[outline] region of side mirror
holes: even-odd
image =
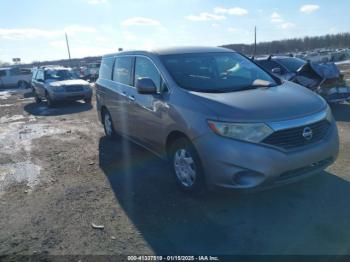
[[[44,83],[44,80],[42,79],[37,79],[38,82],[40,82]]]
[[[136,88],[138,92],[138,93],[143,94],[155,94],[157,93],[157,89],[155,85],[155,84],[152,79],[148,78],[138,78],[136,82]]]
[[[281,75],[282,73],[282,72],[281,68],[273,68],[272,71],[273,74],[276,74]]]

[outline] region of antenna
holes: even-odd
[[[257,29],[255,25],[254,32],[254,56],[256,56],[257,46]]]
[[[70,63],[71,65],[71,57],[69,43],[67,33],[65,33],[66,42],[68,54]]]

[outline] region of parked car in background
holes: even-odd
[[[49,106],[53,106],[56,102],[63,101],[70,101],[83,100],[90,105],[91,101],[92,95],[92,90],[89,83],[86,81],[79,79],[76,75],[70,68],[58,67],[42,67],[37,69],[33,77],[32,84],[34,90],[36,102],[39,103],[44,99],[46,100]]]
[[[330,103],[335,103],[350,102],[350,87],[346,87],[346,82],[337,67],[334,63],[319,64],[305,61],[305,60],[298,58],[286,56],[270,56],[256,59],[254,61],[265,69],[286,80],[291,81],[304,86],[319,94]]]
[[[24,89],[30,87],[30,84],[32,75],[30,70],[25,69],[21,69],[18,67],[9,67],[7,68],[0,68],[0,88],[11,87],[16,87]]]
[[[282,80],[261,68],[245,57],[229,49],[197,47],[198,48],[183,48],[161,49],[150,52],[142,51],[124,52],[103,56],[99,78],[96,83],[97,109],[107,137],[112,138],[117,133],[152,151],[162,158],[169,160],[176,180],[181,189],[188,192],[198,192],[207,186],[246,190],[268,188],[297,181],[320,172],[336,160],[339,148],[339,144],[337,128],[328,105],[322,98],[302,86]]]
[[[80,69],[80,77],[86,80],[88,80],[94,82],[98,79],[100,65],[102,65],[99,63],[90,63]]]

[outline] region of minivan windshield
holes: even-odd
[[[70,70],[49,70],[45,71],[45,80],[53,80],[58,81],[69,80],[78,79],[77,75],[72,71]]]
[[[245,90],[261,87],[268,87],[275,86],[278,84],[273,77],[259,67],[248,59],[238,53],[232,52],[223,52],[221,53],[199,53],[187,54],[165,55],[161,56],[161,60],[171,75],[179,86],[188,90],[203,92],[213,92],[217,93],[230,92]]]

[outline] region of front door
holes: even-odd
[[[139,141],[149,148],[157,152],[161,153],[162,144],[165,133],[165,121],[166,121],[164,112],[167,111],[167,93],[162,89],[166,88],[163,80],[158,70],[154,64],[149,58],[143,57],[136,57],[135,64],[135,86],[137,79],[146,77],[152,79],[156,86],[158,91],[163,94],[157,94],[153,95],[149,94],[139,94],[135,87],[129,95],[130,106],[129,115],[131,125],[130,125],[132,137]]]

